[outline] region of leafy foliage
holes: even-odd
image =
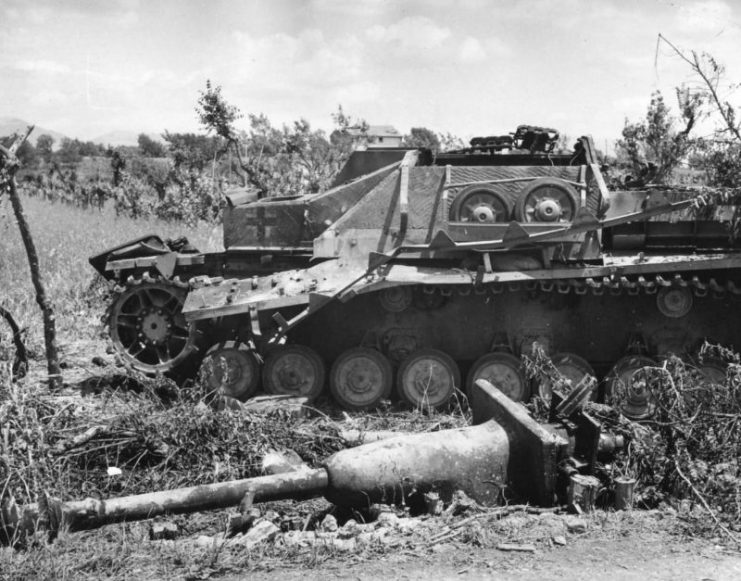
[[[626,123],[622,133],[622,139],[617,142],[618,155],[623,156],[633,172],[633,181],[665,183],[673,171],[694,148],[695,141],[690,134],[700,114],[700,109],[704,100],[701,95],[678,89],[677,94],[683,127],[680,131],[675,128],[677,120],[673,117],[660,92],[653,93],[644,122]]]

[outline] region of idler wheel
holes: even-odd
[[[543,177],[535,180],[526,186],[518,198],[515,208],[515,219],[519,222],[544,222],[549,223],[572,222],[578,208],[578,196],[574,188],[567,182],[558,178],[547,178]]]
[[[208,351],[201,365],[200,374],[204,385],[211,393],[228,396],[244,401],[256,394],[259,385],[260,375],[259,361],[255,354],[243,343],[231,341],[215,345]]]
[[[330,389],[334,398],[343,408],[351,410],[362,410],[371,409],[377,406],[381,400],[388,398],[391,392],[393,380],[393,372],[391,364],[387,358],[377,350],[361,347],[356,347],[346,351],[334,362],[330,374]]]
[[[459,369],[453,359],[444,352],[433,349],[423,349],[415,352],[403,361],[397,373],[397,385],[402,398],[416,407],[429,408],[439,408],[445,405],[455,393],[455,388],[461,385]]]
[[[639,355],[627,355],[618,360],[605,378],[605,396],[609,404],[612,400],[616,404],[621,404],[625,403],[628,392],[632,384],[632,380],[635,373],[643,367],[653,367],[657,365],[656,361],[650,357]]]
[[[185,289],[166,283],[141,283],[126,290],[120,294],[111,306],[109,324],[109,330],[112,341],[117,351],[127,364],[140,371],[151,374],[171,372],[189,358],[196,349],[197,330],[186,322],[182,309],[186,294]]]
[[[496,387],[511,399],[515,401],[526,401],[530,395],[529,385],[523,372],[521,361],[516,357],[508,353],[495,352],[486,354],[475,361],[468,375],[467,386],[469,393],[477,380],[484,379]]]
[[[576,386],[585,376],[589,375],[594,376],[594,371],[590,364],[583,358],[575,354],[566,352],[556,354],[550,359],[561,375],[565,377],[571,384],[572,388]],[[548,377],[540,381],[538,388],[538,394],[545,402],[550,402],[553,388],[551,381]]]
[[[510,218],[512,210],[509,203],[493,186],[481,185],[476,185],[463,189],[455,198],[451,206],[449,216],[450,221],[457,222],[477,223],[482,224],[507,222]]]
[[[323,361],[315,351],[307,346],[297,345],[283,345],[270,352],[266,358],[263,370],[263,383],[265,391],[270,394],[279,395],[304,396],[312,400],[320,394],[324,386],[325,374],[325,369]]]
[[[663,287],[657,294],[657,306],[660,312],[667,317],[672,318],[681,318],[689,313],[693,304],[693,295],[691,289],[684,287]]]

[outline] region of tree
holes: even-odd
[[[81,142],[76,139],[65,138],[62,139],[59,150],[56,152],[55,156],[60,162],[72,164],[80,162],[82,157],[81,150]]]
[[[176,168],[201,171],[217,157],[222,148],[217,138],[191,133],[172,133],[165,131],[163,137],[167,144],[168,151]]]
[[[429,149],[435,153],[439,152],[441,146],[440,139],[432,130],[422,127],[414,127],[410,129],[410,134],[404,136],[402,144],[408,147],[423,148]]]
[[[634,173],[634,177],[640,177],[642,182],[664,183],[670,176],[672,172],[694,148],[696,141],[691,138],[690,134],[700,114],[703,100],[699,95],[683,89],[677,89],[676,94],[684,127],[680,130],[675,129],[676,122],[659,91],[653,93],[644,121],[637,123],[626,123],[622,133],[622,139],[617,141],[618,156],[622,155]]]
[[[437,137],[439,138],[441,151],[447,151],[461,149],[467,147],[467,144],[461,138],[450,133],[446,132],[447,133],[439,133]]]
[[[249,130],[240,132],[233,124],[244,116],[238,108],[229,104],[222,95],[221,88],[207,81],[206,90],[201,92],[196,109],[201,124],[222,144],[218,154],[231,152],[236,156],[238,169],[244,184],[248,184],[257,189],[260,196],[273,195],[294,195],[317,192],[325,188],[352,151],[352,140],[348,131],[353,121],[340,107],[337,114],[333,116],[337,128],[328,139],[322,131],[313,130],[308,122],[302,119],[282,128],[274,127],[265,115],[248,115]],[[363,131],[367,131],[367,123],[358,122]]]
[[[26,169],[32,169],[36,167],[38,163],[39,157],[37,149],[30,143],[32,142],[26,140],[19,148],[16,154],[21,166]]]
[[[49,163],[52,157],[53,153],[54,138],[47,134],[41,134],[37,139],[36,144],[36,148],[39,155],[44,161],[44,162]]]
[[[139,151],[142,156],[156,158],[165,157],[167,152],[166,147],[161,143],[149,137],[148,135],[141,133],[138,137],[138,145]]]
[[[710,185],[733,187],[741,186],[741,122],[736,107],[723,96],[724,92],[732,93],[739,86],[725,81],[726,68],[709,53],[692,51],[682,51],[659,33],[658,41],[667,44],[675,54],[688,65],[699,81],[684,89],[697,99],[708,104],[714,112],[717,124],[714,133],[711,137],[698,140],[699,162],[706,171]]]

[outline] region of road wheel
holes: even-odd
[[[244,401],[255,395],[259,387],[260,373],[260,365],[257,356],[245,344],[231,341],[215,345],[209,349],[201,365],[201,380],[210,393],[228,396]]]
[[[515,401],[526,401],[530,395],[529,385],[523,372],[521,361],[516,357],[508,353],[497,352],[487,354],[479,358],[473,365],[468,375],[467,384],[469,394],[472,387],[478,379],[484,379],[496,387],[511,399]]]
[[[649,357],[640,355],[628,355],[618,360],[605,378],[605,395],[606,403],[611,403],[614,397],[622,401],[615,403],[623,403],[632,384],[632,379],[635,373],[640,369],[644,367],[652,367],[657,365],[656,361]]]
[[[391,392],[393,380],[393,372],[391,364],[387,358],[380,352],[369,348],[357,347],[345,351],[333,364],[330,375],[330,390],[335,399],[343,408],[351,410],[362,410],[371,409],[377,406],[381,400],[388,398]]]
[[[594,371],[590,364],[583,358],[573,353],[557,353],[550,359],[560,374],[570,382],[572,389],[587,375],[595,376]],[[538,388],[538,394],[545,402],[550,402],[553,388],[550,378],[545,378],[540,381]]]
[[[444,352],[433,349],[423,349],[412,354],[402,362],[397,375],[397,385],[402,398],[416,407],[427,408],[440,408],[446,404],[455,393],[455,389],[461,385],[459,369],[453,359]]]
[[[310,401],[316,398],[323,389],[325,377],[325,366],[319,355],[312,349],[306,346],[298,345],[283,345],[273,350],[267,355],[263,371],[263,385],[266,392],[275,395],[307,396]]]

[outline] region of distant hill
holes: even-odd
[[[10,117],[0,117],[0,137],[8,136],[17,133],[24,132],[31,123],[21,119]],[[56,149],[59,145],[62,139],[67,136],[59,132],[48,129],[38,126],[36,126],[28,139],[35,145],[38,137],[44,134],[50,135],[54,140]]]
[[[96,144],[116,146],[127,146],[136,147],[138,144],[138,136],[143,132],[139,131],[119,130],[108,132],[90,140],[87,139],[77,138],[81,141],[91,141]],[[25,132],[30,123],[22,119],[11,117],[0,117],[0,137],[4,137],[16,133]],[[58,149],[61,142],[65,137],[76,138],[73,136],[68,136],[62,133],[42,127],[36,125],[29,139],[34,146],[39,136],[45,134],[50,135],[54,140],[54,150]],[[147,133],[148,137],[160,143],[165,143],[161,135],[157,133]]]

